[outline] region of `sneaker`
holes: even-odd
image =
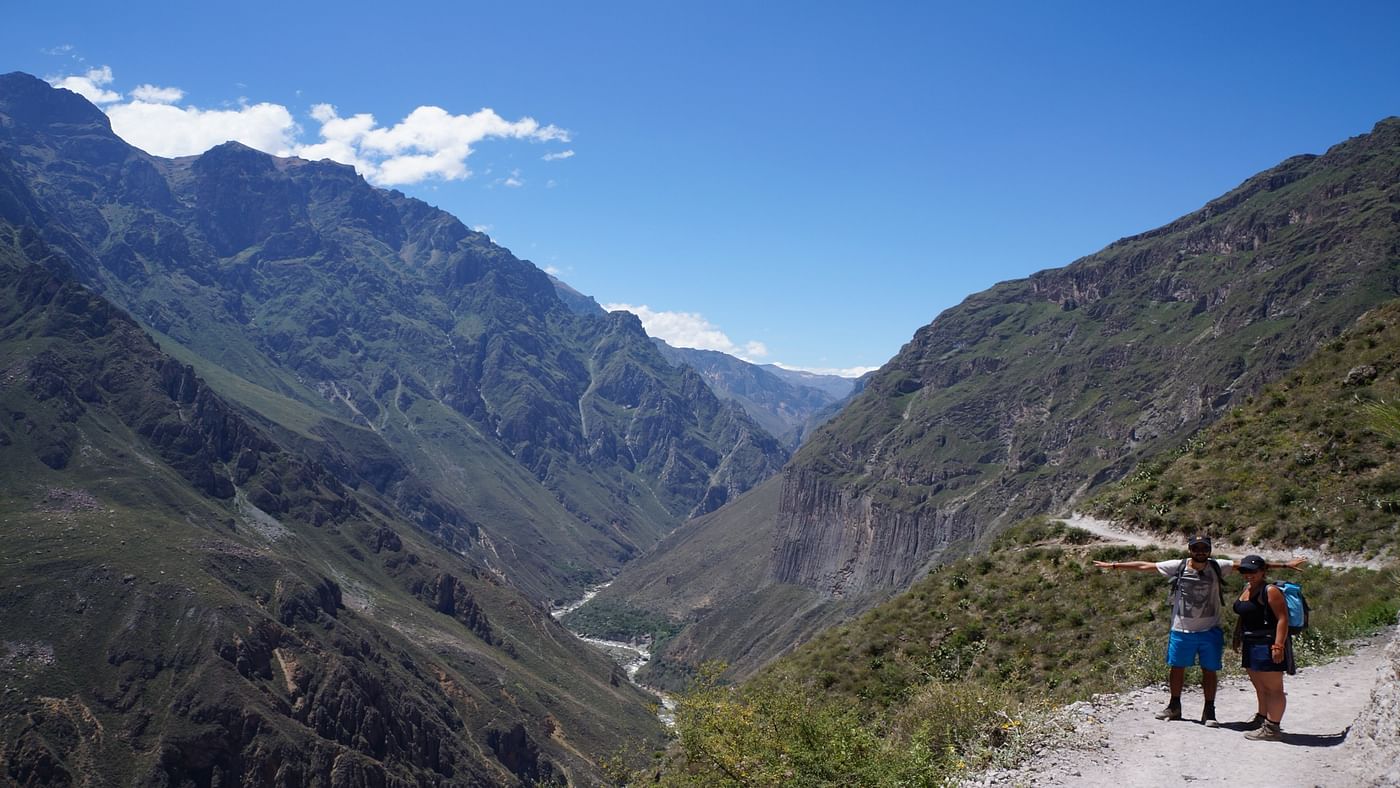
[[[1207,716],[1203,714],[1202,723],[1209,728],[1216,728],[1220,727],[1220,724],[1213,715]]]
[[[1168,720],[1178,720],[1182,718],[1181,708],[1177,706],[1168,705],[1160,711],[1155,714],[1155,719]]]
[[[1266,719],[1260,727],[1245,734],[1246,739],[1261,741],[1277,741],[1281,740],[1281,729],[1279,723],[1275,723]]]
[[[1252,719],[1246,722],[1240,724],[1243,730],[1248,731],[1253,731],[1258,729],[1262,726],[1266,719],[1265,715],[1256,713]]]

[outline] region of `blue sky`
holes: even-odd
[[[1119,238],[1165,224],[1292,154],[1318,153],[1400,111],[1400,3],[1065,3],[598,2],[594,3],[154,3],[19,3],[7,8],[0,32],[1,71],[22,70],[47,78],[79,77],[142,148],[200,147],[225,134],[274,151],[354,158],[371,178],[442,207],[601,302],[632,306],[655,334],[796,368],[847,369],[878,366],[940,311],[997,282],[1068,263]]]

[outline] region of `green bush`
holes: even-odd
[[[790,677],[771,677],[736,688],[718,682],[724,666],[712,663],[703,667],[695,684],[677,698],[676,742],[664,771],[650,777],[666,786],[938,786],[947,784],[958,774],[986,762],[1024,732],[1026,706],[1007,692],[986,684],[932,681],[921,683],[889,711],[871,714],[855,705],[839,702]]]

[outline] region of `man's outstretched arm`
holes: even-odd
[[[1154,572],[1158,571],[1157,563],[1145,561],[1134,561],[1114,562],[1094,560],[1093,563],[1096,567],[1103,569],[1117,569],[1137,571],[1147,571]]]

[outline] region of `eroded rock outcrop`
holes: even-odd
[[[1400,786],[1400,630],[1395,630],[1385,651],[1386,659],[1379,672],[1375,688],[1367,705],[1358,716],[1351,729],[1348,745],[1359,751],[1356,777],[1362,784],[1376,786]]]
[[[785,473],[780,511],[774,539],[772,572],[776,582],[805,586],[837,598],[868,591],[877,592],[905,586],[919,575],[924,566],[949,550],[966,547],[976,536],[975,523],[963,513],[937,510],[891,514],[878,512],[868,497],[853,495],[814,473],[794,468]]]

